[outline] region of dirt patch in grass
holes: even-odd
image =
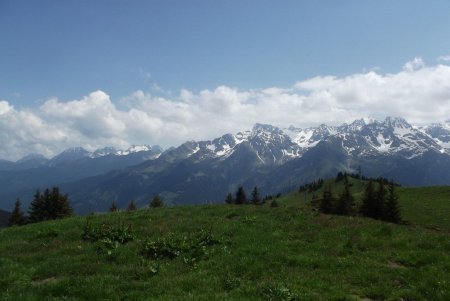
[[[58,278],[54,277],[50,277],[48,278],[36,280],[34,280],[30,283],[34,286],[37,286],[47,284],[53,284],[58,282],[59,280]]]
[[[391,268],[400,269],[404,269],[408,268],[408,267],[400,263],[392,261],[389,261],[387,264],[388,267]]]

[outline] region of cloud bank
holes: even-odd
[[[35,151],[49,157],[70,146],[82,146],[90,150],[105,146],[125,148],[132,144],[159,144],[165,147],[176,145],[188,140],[210,139],[226,133],[249,129],[256,122],[273,124],[282,127],[293,125],[301,127],[317,125],[321,123],[338,124],[366,116],[381,118],[388,116],[400,116],[413,123],[441,122],[450,118],[450,66],[442,64],[427,67],[420,57],[405,64],[402,70],[394,74],[383,74],[373,71],[341,77],[331,76],[320,76],[301,81],[288,88],[271,87],[266,89],[246,90],[225,86],[220,86],[212,90],[204,90],[197,93],[184,89],[176,97],[158,97],[140,90],[120,100],[113,100],[105,91],[95,91],[79,100],[63,101],[55,98],[45,101],[40,107],[32,109],[15,109],[7,100],[0,101],[0,158],[14,160]]]

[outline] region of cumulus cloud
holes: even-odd
[[[424,67],[425,67],[425,63],[423,59],[419,57],[415,57],[413,60],[408,62],[403,66],[403,70],[410,72],[420,69]]]
[[[246,90],[225,86],[204,90],[197,93],[183,89],[176,97],[161,97],[142,91],[137,91],[120,100],[112,100],[106,92],[96,91],[78,100],[64,101],[57,99],[49,99],[36,109],[17,110],[8,101],[0,101],[0,158],[16,159],[31,152],[36,152],[51,156],[68,147],[81,146],[91,150],[108,145],[124,149],[131,144],[159,144],[166,147],[179,144],[187,140],[210,139],[226,133],[249,129],[256,122],[273,124],[282,127],[293,125],[303,127],[317,125],[321,123],[338,124],[366,116],[384,117],[388,116],[401,116],[415,124],[446,121],[450,115],[450,65],[426,66],[422,59],[416,58],[406,64],[400,72],[393,74],[383,74],[372,71],[342,77],[332,76],[320,76],[300,81],[288,88],[270,87],[263,89]]]
[[[436,59],[439,61],[449,62],[450,60],[450,55],[445,55],[447,56],[440,56]]]

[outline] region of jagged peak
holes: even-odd
[[[404,128],[412,128],[412,124],[411,126],[404,118],[400,117],[391,117],[389,116],[385,118],[384,124],[388,125],[388,126]]]
[[[83,154],[89,154],[89,151],[88,151],[84,148],[80,146],[76,146],[78,147],[71,147],[66,149],[59,154],[72,154],[76,153]]]
[[[99,157],[108,155],[117,153],[117,149],[116,148],[111,146],[107,146],[107,147],[100,148],[95,150],[92,154],[93,157]]]
[[[253,126],[252,131],[252,133],[263,132],[272,132],[279,133],[283,131],[279,128],[268,124],[257,123]]]

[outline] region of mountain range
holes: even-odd
[[[241,184],[249,191],[254,186],[258,186],[264,195],[293,190],[301,184],[322,177],[332,177],[339,171],[353,171],[360,169],[366,176],[381,176],[394,179],[401,184],[410,186],[450,184],[450,122],[425,126],[413,126],[403,119],[389,117],[381,121],[366,118],[338,126],[321,125],[317,127],[303,128],[290,127],[284,129],[264,124],[255,124],[252,129],[234,134],[226,134],[213,140],[201,141],[188,141],[179,146],[164,151],[158,146],[136,146],[124,151],[108,147],[92,152],[79,148],[72,148],[48,160],[38,155],[30,155],[16,162],[0,161],[0,207],[8,209],[16,197],[24,198],[22,203],[27,204],[34,191],[52,185],[59,185],[63,191],[68,193],[77,213],[106,210],[115,200],[121,208],[133,199],[141,206],[146,206],[152,196],[158,194],[169,204],[184,204],[214,202],[222,202],[227,192],[234,192]]]

